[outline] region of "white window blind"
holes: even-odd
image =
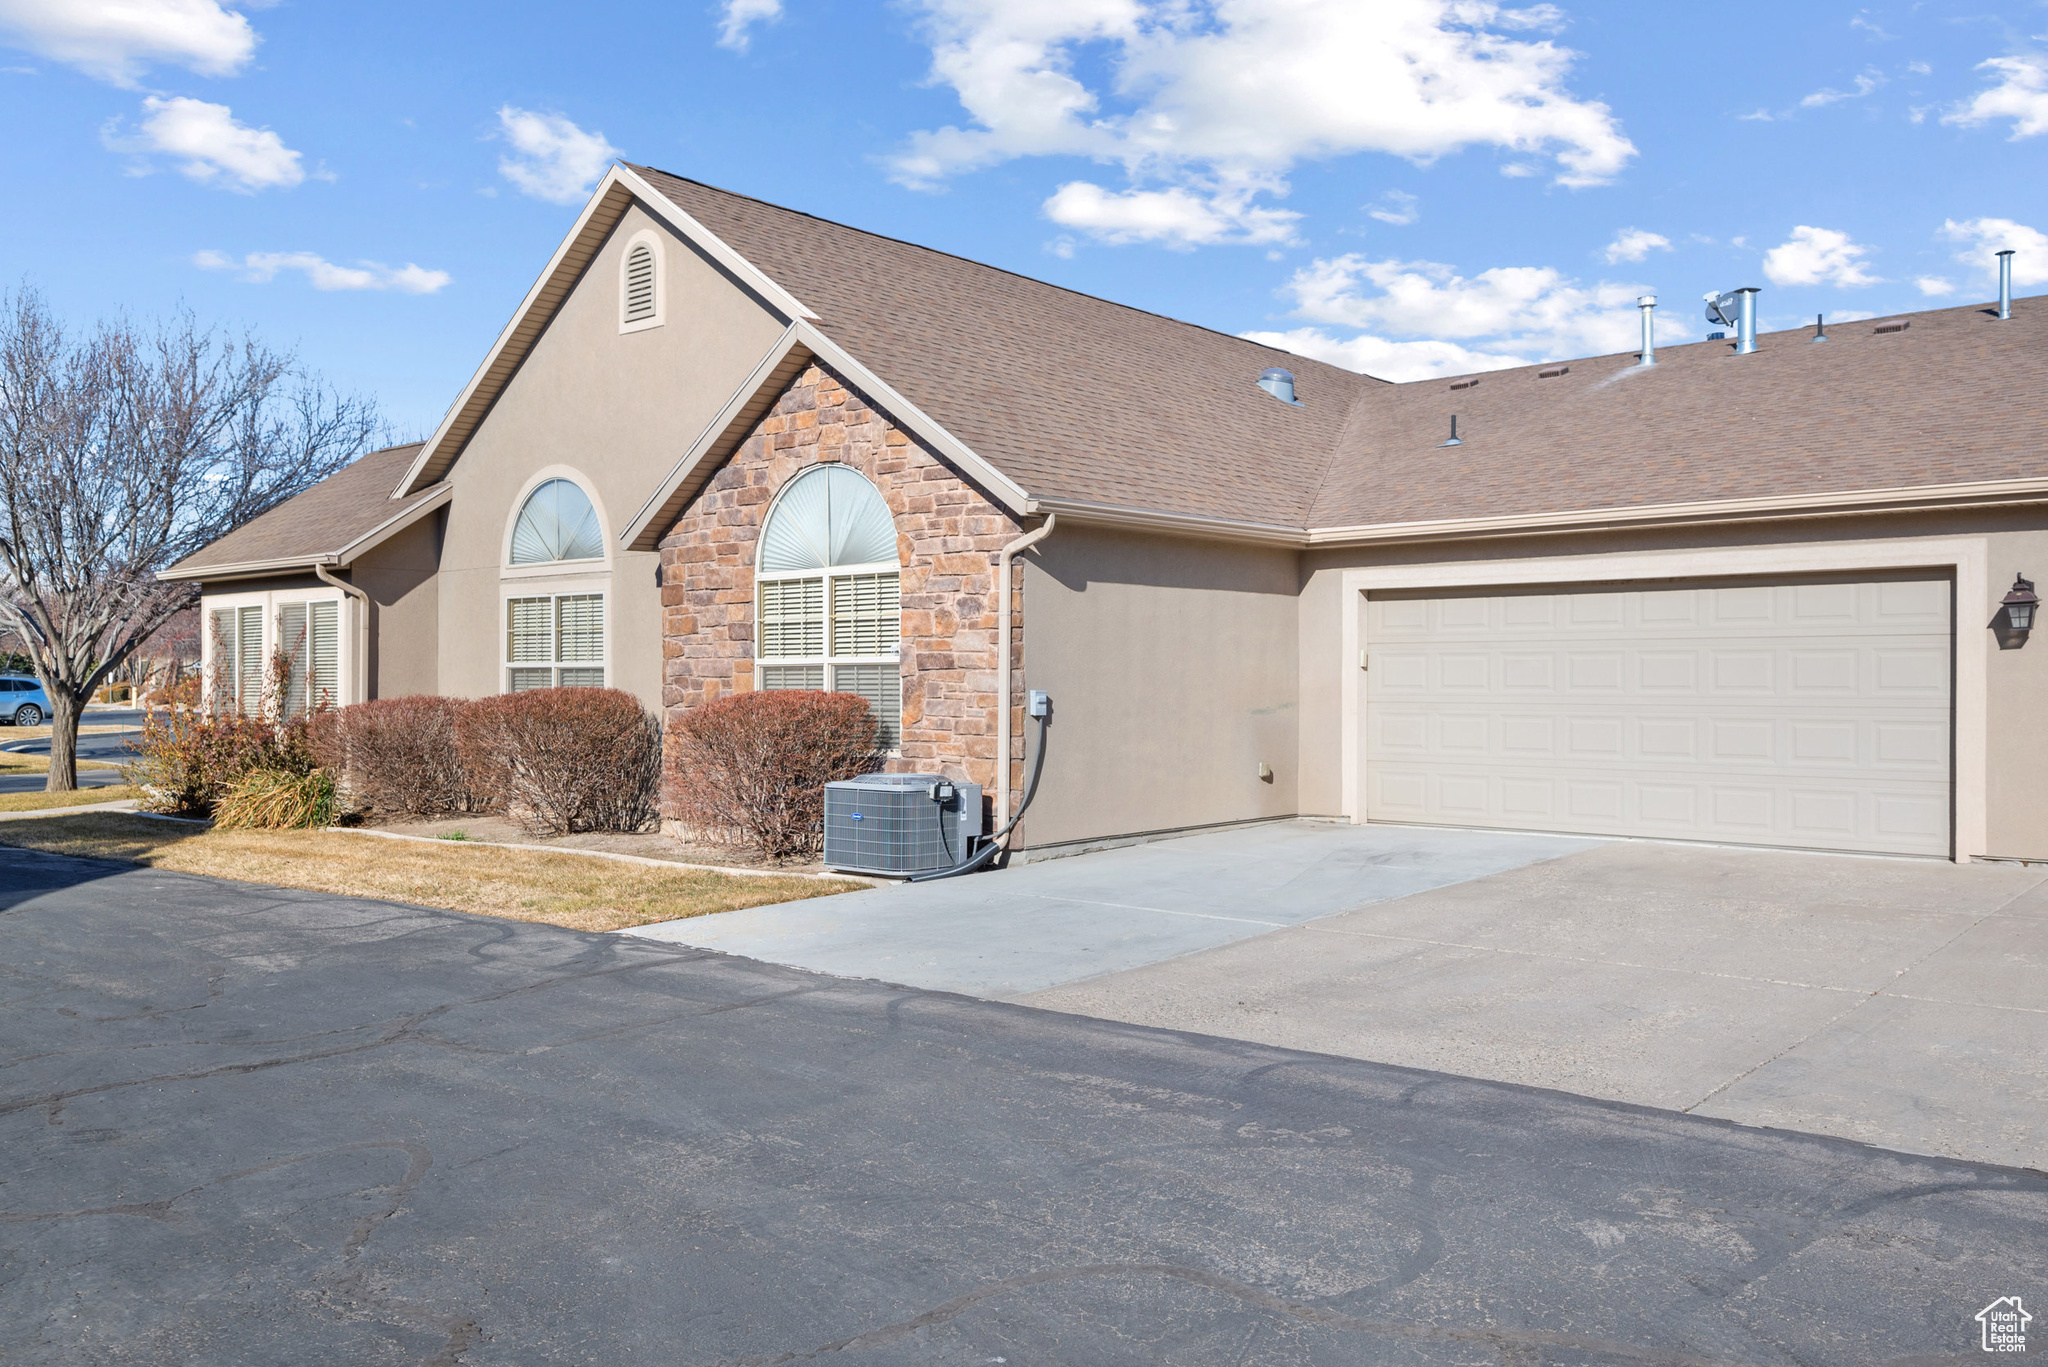
[[[552,687],[605,687],[604,594],[579,594],[524,597],[506,601],[506,688],[513,692]]]
[[[833,577],[833,656],[857,656],[896,652],[900,629],[899,574],[892,572]]]
[[[760,625],[760,654],[762,658],[815,657],[824,655],[825,601],[823,580],[816,578],[790,580],[769,580],[759,583]]]
[[[237,610],[235,689],[235,698],[240,711],[246,715],[253,716],[260,714],[266,677],[263,631],[263,609],[259,606],[247,606]]]
[[[307,691],[307,673],[309,662],[307,622],[307,604],[302,602],[280,605],[277,615],[277,650],[289,657],[290,662],[283,708],[286,714],[295,715],[308,711]]]
[[[313,708],[342,706],[338,662],[340,604],[332,601],[310,603],[307,658],[311,691],[309,702]]]

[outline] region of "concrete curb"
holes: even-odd
[[[664,869],[712,872],[743,877],[787,878],[856,882],[870,887],[885,886],[883,882],[856,875],[767,870],[685,863],[614,852],[533,844],[469,840],[455,841],[440,837],[411,835],[357,827],[330,827],[324,829],[331,832],[424,843],[445,847],[451,845],[508,849],[599,858]]]
[[[0,813],[0,821],[8,821],[54,817],[77,814],[101,812],[127,813],[148,816],[156,814],[136,812],[137,800],[130,798],[104,803],[61,806],[15,812]]]

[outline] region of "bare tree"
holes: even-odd
[[[32,288],[0,300],[0,626],[23,640],[52,702],[49,790],[76,788],[76,734],[84,707],[96,688],[197,595],[193,585],[159,582],[157,572],[341,468],[371,446],[380,426],[373,401],[340,395],[301,369],[292,355],[200,326],[189,311],[150,326],[104,321],[87,336],[71,338]]]

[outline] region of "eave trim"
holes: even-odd
[[[800,318],[790,324],[646,500],[617,539],[623,550],[651,551],[695,495],[707,475],[722,465],[780,392],[812,359],[827,365],[868,396],[899,426],[919,439],[980,484],[1012,515],[1026,515],[1031,502],[1026,492],[811,323]]]
[[[1553,533],[1623,527],[1761,520],[1801,515],[1831,515],[1989,506],[2048,501],[2048,478],[2028,478],[1928,486],[1915,486],[1598,509],[1569,510],[1552,513],[1315,528],[1307,532],[1307,545],[1318,547],[1485,537],[1530,533]]]
[[[396,486],[393,497],[404,497],[445,476],[591,260],[634,202],[711,256],[788,319],[816,318],[803,303],[629,168],[613,164],[479,366]]]
[[[316,567],[344,567],[401,531],[448,504],[453,496],[453,486],[445,484],[430,487],[432,492],[346,544],[337,551],[324,551],[262,560],[198,566],[186,569],[176,567],[156,573],[157,580],[171,582],[234,578]]]

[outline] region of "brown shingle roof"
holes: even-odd
[[[1321,528],[1939,485],[2048,476],[2048,301],[2022,301],[2008,321],[1979,304],[1911,315],[1905,331],[1879,334],[1874,329],[1899,317],[1829,325],[1829,342],[1812,343],[1810,329],[1761,335],[1756,353],[1737,357],[1730,341],[1661,348],[1656,368],[1638,369],[1634,353],[1571,361],[1566,376],[1537,378],[1549,365],[1487,373],[1476,387],[1453,392],[1450,379],[1403,384],[1373,393],[1354,412],[1310,517]],[[1442,448],[1454,412],[1464,445]]]
[[[440,491],[436,485],[400,500],[389,495],[423,444],[413,443],[367,453],[340,471],[235,530],[178,563],[166,575],[179,578],[199,577],[197,571],[280,561],[312,562],[327,560],[372,531],[435,497]]]
[[[630,168],[818,314],[818,327],[1034,497],[1110,503],[1201,516],[1301,527],[1353,397],[1384,382],[1238,338],[637,166]],[[1294,372],[1304,408],[1289,408],[1255,386],[1260,370],[1277,364]]]

